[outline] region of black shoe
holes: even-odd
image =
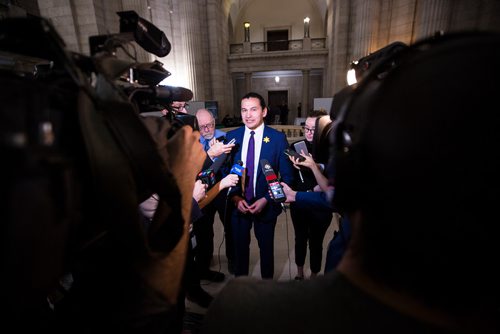
[[[223,273],[215,271],[209,270],[207,270],[207,271],[201,274],[200,277],[203,280],[208,280],[214,282],[223,282],[225,278],[225,276]]]
[[[298,281],[304,280],[304,277],[302,276],[296,276],[294,279]]]
[[[193,291],[188,291],[186,295],[186,298],[190,301],[204,308],[208,308],[213,299],[213,297],[200,287],[195,287],[197,288],[191,289]]]

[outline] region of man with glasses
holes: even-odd
[[[170,106],[171,109],[175,114],[179,113],[188,114],[187,108],[189,105],[187,102],[183,101],[173,101]],[[169,113],[169,109],[167,108],[165,108],[161,110],[162,114],[165,116]]]
[[[200,141],[204,147],[205,151],[209,151],[210,147],[216,143],[216,138],[220,138],[225,136],[225,132],[215,128],[215,120],[212,114],[209,110],[205,109],[199,109],[196,113],[197,118],[201,136],[200,137]],[[211,157],[212,159],[215,157]]]
[[[172,110],[177,113],[188,113],[187,108],[189,105],[187,102],[183,101],[175,101],[173,102],[172,103]]]
[[[197,238],[197,245],[198,249],[196,259],[197,265],[201,278],[216,282],[220,282],[224,280],[224,274],[219,272],[210,270],[210,265],[213,255],[214,248],[213,241],[214,234],[213,227],[216,212],[218,212],[221,221],[224,227],[224,231],[226,248],[226,255],[228,263],[228,272],[233,273],[233,255],[234,251],[230,220],[231,212],[231,206],[226,206],[226,191],[219,193],[215,199],[209,204],[203,208],[203,216],[197,223],[195,227]],[[199,109],[196,113],[200,134],[200,141],[207,153],[207,157],[205,165],[208,168],[214,159],[224,153],[228,154],[234,146],[234,144],[224,144],[223,139],[225,136],[225,132],[215,128],[215,120],[211,112],[206,109]],[[216,176],[216,181],[218,181],[223,177],[220,171]]]

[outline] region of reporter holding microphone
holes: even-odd
[[[297,266],[297,275],[294,280],[302,280],[305,278],[304,267],[308,244],[309,242],[310,256],[310,263],[311,277],[315,277],[321,270],[323,248],[322,246],[324,237],[333,217],[331,210],[312,210],[308,207],[304,208],[293,201],[290,205],[290,211],[295,233],[295,262]],[[328,179],[323,175],[321,170],[314,160],[312,156],[308,153],[312,151],[313,140],[317,118],[328,114],[323,110],[313,110],[308,112],[304,127],[305,137],[305,145],[308,152],[302,151],[297,153],[301,154],[304,160],[296,158],[288,157],[294,165],[296,174],[295,181],[292,186],[293,189],[301,192],[316,191],[327,191]],[[291,147],[296,149],[300,146],[293,143]]]
[[[226,205],[226,191],[220,191],[224,188],[232,186],[234,182],[237,182],[238,177],[234,175],[225,180],[222,179],[222,172],[215,172],[215,183],[222,181],[216,185],[219,191],[217,195],[210,203],[203,207],[203,215],[200,220],[195,223],[195,233],[198,239],[197,266],[201,279],[208,280],[214,282],[222,282],[225,278],[225,274],[210,269],[214,248],[213,240],[214,236],[213,226],[216,214],[217,212],[224,227],[224,235],[226,255],[228,264],[228,271],[232,272],[233,255],[234,251],[230,222],[231,210],[232,205]],[[207,155],[203,168],[204,170],[208,168],[218,159],[225,159],[235,145],[236,144],[225,144],[224,141],[225,132],[216,129],[214,117],[210,111],[206,109],[198,109],[196,115],[201,135],[200,141]]]

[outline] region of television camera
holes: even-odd
[[[53,306],[58,303],[52,293],[60,288],[60,278],[70,271],[80,290],[73,293],[73,302],[84,304],[90,299],[95,287],[87,281],[90,274],[99,272],[100,279],[114,276],[110,273],[104,274],[110,263],[126,273],[129,263],[154,263],[154,254],[168,255],[181,238],[184,226],[180,191],[157,147],[156,143],[139,115],[144,111],[168,109],[167,121],[160,124],[169,126],[167,137],[183,126],[196,127],[195,116],[177,114],[171,107],[172,101],[189,101],[193,95],[189,89],[158,84],[171,73],[163,69],[161,62],[139,63],[131,53],[126,60],[118,59],[115,51],[120,48],[127,54],[124,46],[133,41],[146,50],[160,56],[168,55],[171,46],[164,33],[134,12],[120,12],[120,34],[90,37],[91,56],[68,51],[61,37],[47,19],[33,16],[0,19],[0,109],[0,148],[3,164],[0,210],[3,214],[1,240],[0,265],[10,274],[0,277],[0,285],[8,287],[0,296],[10,307],[4,318],[19,324],[21,319],[40,319],[42,328],[53,320],[47,315],[48,299]],[[154,193],[159,194],[164,208],[169,208],[151,233],[142,228],[143,220],[137,213],[138,205]],[[109,294],[106,289],[100,296]]]
[[[197,121],[195,116],[177,112],[172,106],[172,102],[177,101],[183,102],[191,100],[193,96],[192,91],[186,88],[160,85],[161,81],[172,74],[163,68],[163,64],[157,60],[147,63],[136,63],[136,56],[131,54],[124,46],[134,41],[145,50],[159,57],[164,57],[170,53],[171,45],[165,34],[150,22],[142,18],[134,11],[122,11],[117,13],[120,18],[120,33],[114,34],[91,36],[89,42],[92,57],[97,60],[101,72],[106,73],[109,79],[115,81],[116,85],[121,88],[131,103],[135,105],[139,113],[145,112],[166,110],[166,118],[170,120],[174,129],[187,124],[198,131]],[[127,62],[116,58],[117,49],[121,49],[133,62]],[[172,130],[169,135],[173,134]]]

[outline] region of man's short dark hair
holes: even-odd
[[[259,94],[254,92],[250,92],[243,96],[241,100],[252,98],[256,98],[259,99],[260,104],[262,108],[262,109],[266,108],[266,104],[264,98]]]

